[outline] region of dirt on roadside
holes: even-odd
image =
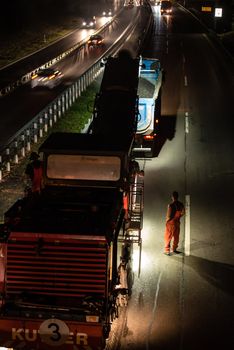
[[[24,190],[27,184],[27,182],[24,173],[26,166],[29,161],[29,157],[25,157],[19,164],[16,165],[12,168],[10,173],[4,177],[0,183],[0,223],[3,223],[4,218],[4,214],[14,203],[17,200],[24,197]]]

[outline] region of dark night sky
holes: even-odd
[[[86,10],[90,7],[99,6],[104,3],[111,3],[113,0],[5,0],[1,1],[0,20],[0,27],[2,32],[12,32],[18,29],[27,28],[40,22],[41,23],[49,21],[52,22],[67,15],[75,13],[80,13]]]

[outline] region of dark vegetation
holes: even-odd
[[[58,39],[64,36],[73,30],[80,27],[83,18],[91,14],[98,16],[104,9],[113,7],[113,0],[24,0],[5,0],[1,2],[0,13],[0,68],[5,66],[31,53],[36,51]]]
[[[19,30],[26,30],[30,28],[34,28],[48,22],[52,24],[62,20],[66,17],[82,10],[82,5],[83,1],[65,0],[8,0],[1,4],[0,19],[0,28],[2,34],[12,34]]]

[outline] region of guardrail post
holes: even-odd
[[[1,182],[3,177],[2,176],[2,172],[3,166],[2,161],[2,157],[0,154],[0,182]]]
[[[69,105],[68,104],[69,97],[68,92],[68,90],[65,95],[65,111],[68,110]]]
[[[78,98],[81,94],[81,78],[80,78],[77,85],[78,85]]]
[[[89,74],[90,78],[89,81],[89,85],[92,83],[93,79],[93,69],[90,69]]]
[[[52,127],[53,125],[53,117],[52,113],[53,113],[51,106],[49,109],[49,127]]]
[[[83,91],[85,91],[87,86],[88,73],[86,72],[84,76],[83,83],[84,83],[83,86]]]
[[[58,118],[61,118],[61,99],[59,99],[58,102]]]
[[[78,97],[78,82],[76,81],[74,86],[75,90],[75,99],[79,98]]]
[[[87,71],[84,75],[83,80],[83,91],[85,91],[87,85],[86,81],[87,83]]]
[[[65,112],[65,99],[63,94],[62,99],[62,114],[66,113]]]
[[[71,87],[71,103],[70,108],[73,104],[75,99],[74,94],[74,83]]]
[[[34,123],[33,126],[33,135],[34,133],[33,137],[34,143],[37,143],[38,142],[37,127],[37,123]]]
[[[72,104],[72,90],[73,89],[69,88],[69,108]]]
[[[21,140],[22,144],[21,151],[21,155],[24,159],[25,155],[25,135],[23,135],[25,134],[21,135]]]
[[[54,107],[53,120],[55,124],[57,121],[57,106],[55,103],[53,107]]]
[[[44,115],[45,122],[44,123],[44,130],[46,134],[48,131],[48,116],[47,111]]]
[[[30,129],[26,130],[27,142],[27,152],[30,152],[31,148],[30,135],[30,130],[28,130]]]
[[[10,150],[8,147],[6,150],[7,163],[6,161],[6,171],[9,172],[10,172],[11,167],[10,164]]]
[[[39,137],[42,138],[43,136],[43,120],[40,116],[39,121]]]
[[[17,164],[19,163],[18,152],[18,143],[16,140],[14,143],[15,154],[14,157],[14,163]]]
[[[82,93],[84,89],[84,76],[85,75],[81,76],[80,81],[80,92]]]

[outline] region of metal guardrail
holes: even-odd
[[[135,30],[140,16],[140,10],[137,17],[136,15],[135,21],[129,24],[118,40],[110,49],[106,51],[104,55],[97,60],[91,67],[70,86],[59,95],[40,112],[28,123],[15,134],[0,151],[0,183],[11,171],[13,166],[19,163],[31,150],[33,144],[37,144],[41,138],[45,136],[50,128],[52,128],[57,121],[63,116],[73,104],[94,80],[103,70],[101,63],[103,59],[103,56],[113,55],[117,53],[124,45],[126,37],[130,37]],[[147,28],[150,28],[152,20],[152,15],[148,20],[144,32],[139,38],[137,42],[138,48],[139,49],[147,33]]]

